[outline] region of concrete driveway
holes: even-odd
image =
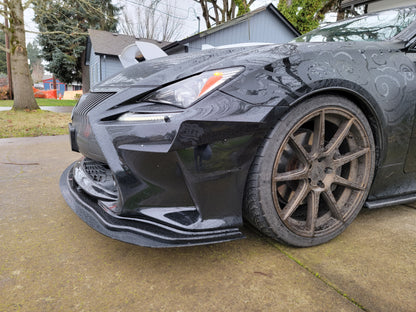
[[[58,183],[61,172],[73,161],[79,158],[79,154],[70,152],[68,136],[31,138],[0,139],[0,311],[363,311],[416,311],[416,205],[402,206],[370,211],[365,209],[347,230],[338,238],[322,246],[303,249],[291,248],[272,242],[249,228],[244,229],[248,239],[228,243],[196,247],[171,249],[150,249],[115,241],[96,232],[83,223],[66,204],[60,194]]]

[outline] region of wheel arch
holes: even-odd
[[[333,88],[328,88],[316,90],[300,97],[288,104],[289,108],[286,110],[285,115],[289,112],[291,108],[299,104],[308,99],[321,96],[332,95],[341,96],[353,102],[365,115],[370,125],[375,143],[375,157],[376,155],[375,164],[376,170],[382,163],[385,156],[384,152],[386,143],[385,141],[385,137],[381,129],[383,129],[385,124],[382,117],[382,113],[377,111],[375,103],[375,102],[370,95],[366,97],[356,91],[350,89],[339,87],[331,87]],[[270,126],[274,128],[274,124]]]

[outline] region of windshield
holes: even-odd
[[[399,34],[399,33],[416,20],[416,12],[415,8],[404,8],[381,12],[342,21],[324,26],[299,37],[294,40],[296,42],[321,42],[344,41],[383,41],[388,40]]]

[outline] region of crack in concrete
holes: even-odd
[[[345,298],[363,311],[369,312],[370,311],[357,301],[344,292],[339,288],[333,284],[328,280],[322,276],[317,272],[316,272],[286,251],[281,248],[279,244],[270,238],[266,237],[260,233],[261,237],[262,235],[266,241],[283,254],[291,260],[293,261],[322,282],[329,287]]]
[[[250,224],[245,224],[245,227],[249,228],[269,244],[271,245],[284,255],[307,271],[307,272],[311,274],[316,278],[317,278],[340,295],[349,301],[363,311],[369,312],[370,310],[366,308],[356,300],[351,297],[318,273],[306,265],[289,253],[282,248],[279,243],[260,232]],[[416,208],[415,206],[411,208]]]

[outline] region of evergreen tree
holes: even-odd
[[[42,56],[48,63],[46,68],[64,83],[70,83],[74,81],[82,81],[82,75],[86,44],[89,28],[110,31],[116,31],[117,23],[115,16],[119,9],[112,4],[110,0],[75,0],[71,1],[59,0],[36,0],[34,5],[35,19],[40,30],[39,43],[42,48]]]
[[[33,65],[36,64],[41,63],[42,59],[41,55],[41,51],[36,41],[32,43],[29,42],[27,45],[27,53],[29,62],[29,66],[31,73],[33,69]]]
[[[331,10],[334,7],[340,6],[342,0],[280,0],[277,6],[278,10],[296,27],[299,32],[304,33],[308,32],[316,28],[323,19],[325,14]]]
[[[7,74],[7,67],[6,56],[6,52],[0,49],[0,73],[3,74]],[[4,33],[0,31],[0,46],[3,47],[5,46],[5,35]]]

